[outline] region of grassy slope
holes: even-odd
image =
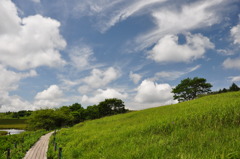
[[[25,129],[27,125],[26,123],[26,119],[0,119],[0,129],[12,129],[10,128],[19,129]]]
[[[81,123],[69,129],[63,129],[57,134],[56,138],[57,144],[63,148],[63,159],[76,158],[85,158],[92,159],[96,158],[119,159],[137,158],[141,159],[146,158],[187,158],[191,159],[198,158],[240,158],[240,92],[235,93],[231,93],[207,96],[202,98],[174,105],[155,108],[129,113]],[[53,155],[53,149],[51,145],[49,151],[49,156]]]

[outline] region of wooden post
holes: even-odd
[[[10,148],[8,148],[7,151],[7,159],[10,159]]]
[[[62,148],[61,147],[59,148],[58,159],[62,159]]]
[[[55,137],[55,135],[53,139],[53,144],[55,144],[55,139],[56,141]]]
[[[54,151],[58,150],[57,149],[57,144],[58,143],[54,142]]]

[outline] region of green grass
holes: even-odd
[[[0,144],[1,142],[0,151],[0,159],[6,159],[7,154],[7,150],[10,149],[10,158],[13,159],[22,159],[25,155],[26,153],[31,147],[40,137],[46,133],[48,133],[44,130],[37,130],[39,131],[31,132],[24,132],[20,134],[14,135],[0,136]]]
[[[71,128],[66,128],[59,131],[56,136],[56,141],[59,147],[63,147],[63,159],[67,159],[71,158],[78,159],[114,159],[169,159],[175,158],[184,159],[194,159],[198,158],[209,159],[240,159],[240,92],[234,93],[230,93],[206,96],[195,100],[174,105],[165,106],[103,118],[78,124]],[[49,158],[57,158],[57,152],[54,152],[51,140],[48,155]]]
[[[0,119],[0,129],[26,129],[27,125],[26,123],[26,119]]]

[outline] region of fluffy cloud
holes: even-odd
[[[233,59],[229,58],[227,58],[223,63],[224,68],[231,69],[240,69],[240,58]]]
[[[119,71],[112,67],[110,67],[104,71],[97,69],[93,69],[90,76],[84,78],[83,81],[91,87],[94,88],[98,88],[104,86],[105,86],[111,82],[117,79],[120,75]]]
[[[64,95],[62,90],[56,85],[51,85],[49,88],[41,92],[37,93],[36,97],[35,95],[35,100],[34,105],[40,107],[52,107],[61,106],[59,105],[66,100],[63,99],[63,95]]]
[[[158,84],[148,80],[144,80],[137,89],[137,94],[135,97],[135,101],[139,103],[152,103],[160,105],[170,104],[175,102],[173,99],[173,94],[171,93],[172,89],[170,85],[168,84]]]
[[[141,80],[142,76],[138,74],[131,72],[130,72],[129,76],[132,81],[136,84]]]
[[[156,80],[174,80],[184,75],[194,71],[200,68],[200,65],[197,65],[197,66],[190,68],[189,68],[185,71],[172,71],[166,72],[168,71],[157,72],[153,78],[151,80],[155,81]]]
[[[1,93],[0,100],[0,112],[5,112],[10,111],[15,112],[13,111],[28,110],[34,110],[35,108],[32,104],[22,99],[21,98],[21,97],[14,95],[15,96],[10,96],[8,93],[0,92]]]
[[[60,91],[60,88],[56,85],[51,85],[49,88],[41,92],[37,93],[37,96],[36,94],[35,99],[40,100],[52,100],[57,99],[63,96],[63,93],[61,89]]]
[[[233,27],[231,30],[231,36],[233,37],[234,43],[235,44],[240,44],[240,24],[238,24],[238,25]]]
[[[31,77],[37,76],[37,75],[36,71],[32,70],[31,70],[28,72],[15,72],[4,67],[5,66],[0,65],[0,72],[1,76],[0,81],[0,112],[10,111],[29,110],[33,110],[34,108],[31,103],[28,102],[24,100],[20,97],[16,95],[10,95],[9,92],[13,91],[18,89],[19,85],[19,82],[23,79]]]
[[[27,17],[21,19],[18,15],[16,6],[9,0],[2,0],[0,3],[0,21],[5,22],[0,24],[0,62],[6,66],[10,66],[19,70],[23,70],[28,69],[35,68],[39,66],[48,66],[52,67],[62,65],[66,62],[61,58],[59,51],[60,50],[66,47],[66,43],[62,37],[59,32],[60,23],[53,19],[44,17],[40,15],[36,15]]]
[[[0,66],[0,72],[1,76],[0,81],[0,92],[8,92],[14,90],[16,90],[18,87],[18,82],[22,79],[29,77],[32,77],[37,75],[36,71],[32,70],[28,72],[21,73],[17,73],[13,71],[9,70],[8,70],[4,67],[1,65]]]
[[[87,104],[97,104],[102,101],[109,98],[117,98],[122,99],[122,100],[127,98],[128,95],[126,93],[122,93],[114,89],[109,88],[109,89],[104,90],[100,89],[98,89],[95,95],[96,96],[90,97],[89,97],[86,95],[85,94],[82,98],[82,103],[86,105]]]
[[[167,35],[158,41],[158,42],[149,53],[149,58],[154,60],[157,62],[189,62],[203,57],[206,50],[207,49],[214,48],[214,44],[210,42],[210,40],[206,37],[202,36],[201,34],[197,34],[193,35],[189,33],[186,36],[186,44],[182,45],[178,44],[178,37],[174,35]]]
[[[141,36],[136,38],[136,41],[138,45],[138,49],[143,49],[148,47],[156,43],[159,39],[168,34],[175,34],[182,33],[196,29],[205,27],[210,26],[219,22],[221,18],[220,13],[222,7],[226,6],[227,2],[222,0],[212,0],[210,1],[206,0],[199,1],[192,3],[184,4],[181,6],[176,7],[175,5],[171,5],[170,7],[162,8],[158,10],[154,10],[152,13],[153,18],[155,19],[156,27],[149,32]],[[178,3],[173,3],[178,5]],[[176,9],[180,7],[180,9]]]
[[[7,0],[1,0],[0,3],[0,22],[1,20],[0,29],[0,35],[15,34],[19,32],[20,28],[20,24],[21,20],[17,15],[17,10],[15,6],[11,1]]]
[[[17,73],[13,71],[7,69],[1,65],[0,66],[0,72],[1,76],[0,81],[0,112],[12,111],[27,110],[33,110],[34,108],[32,104],[24,100],[20,97],[16,95],[10,95],[9,92],[12,91],[17,90],[20,81],[25,78],[32,77],[36,76],[37,75],[36,71],[32,70],[28,72],[19,72]]]

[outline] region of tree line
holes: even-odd
[[[128,111],[125,107],[124,103],[121,99],[113,98],[111,99],[106,99],[97,105],[88,106],[86,109],[82,107],[82,105],[78,103],[73,104],[69,106],[63,106],[59,108],[53,109],[43,109],[32,112],[32,113],[27,122],[28,122],[28,129],[32,130],[43,129],[50,130],[58,128],[71,126],[80,122],[82,122],[86,120],[90,120],[99,118],[112,115],[123,113],[125,113]]]

